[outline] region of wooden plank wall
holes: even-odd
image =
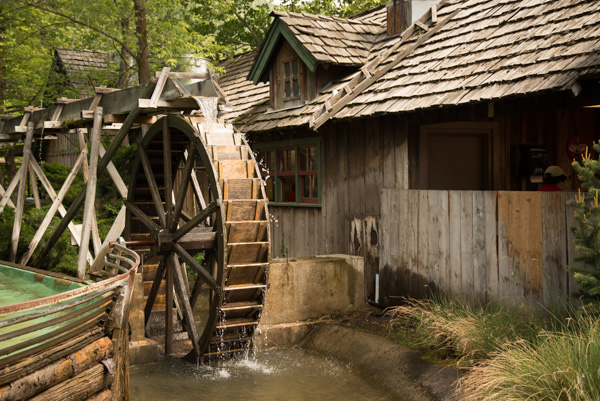
[[[327,254],[351,254],[365,257],[366,298],[374,299],[375,277],[379,268],[379,243],[380,187],[404,188],[408,185],[407,132],[407,121],[397,118],[379,118],[365,122],[360,119],[349,124],[339,124],[324,126],[321,133],[322,203],[320,208],[309,207],[269,206],[271,217],[272,257],[304,257]],[[282,140],[280,136],[268,140]]]
[[[551,306],[559,300],[566,300],[573,287],[566,267],[573,262],[574,252],[572,245],[573,236],[570,230],[574,208],[573,193],[510,192],[504,191],[449,191],[384,189],[381,196],[380,243],[380,281],[381,301],[386,305],[397,304],[403,296],[422,297],[436,290],[471,301],[487,302],[491,300],[504,298],[523,301],[532,306],[539,305]]]
[[[45,158],[45,162],[50,163],[56,163],[64,166],[71,167],[74,165],[79,154],[78,138],[76,133],[62,132],[56,135],[56,140],[44,140],[42,146],[46,146],[48,148],[44,152]]]

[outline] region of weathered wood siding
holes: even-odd
[[[566,267],[572,263],[574,255],[570,228],[574,207],[574,193],[560,193],[481,191],[385,190],[381,191],[380,248],[380,280],[381,302],[386,305],[397,304],[403,296],[423,297],[436,290],[471,301],[487,302],[493,299],[505,298],[524,301],[528,304],[551,306],[553,302],[567,299],[574,286]]]
[[[42,151],[44,154],[44,160],[48,163],[56,163],[63,166],[72,167],[75,163],[80,151],[77,133],[62,132],[56,135],[56,139],[50,140],[44,140],[42,144]]]
[[[407,125],[405,120],[390,117],[322,127],[321,169],[322,197],[321,207],[284,207],[270,206],[273,257],[298,257],[338,253],[365,256],[365,270],[366,296],[372,299],[374,295],[374,282],[379,264],[377,253],[378,247],[378,232],[377,221],[380,215],[380,191],[382,187],[395,188],[408,188]],[[281,140],[280,136],[271,140]]]

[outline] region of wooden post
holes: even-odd
[[[11,240],[11,246],[9,255],[9,259],[12,263],[16,261],[16,257],[19,237],[24,209],[25,193],[27,177],[27,173],[29,166],[29,159],[31,155],[31,146],[33,138],[34,126],[33,122],[29,122],[24,146],[22,163],[18,174],[19,180],[19,186],[17,202],[15,212],[14,223]]]
[[[86,258],[89,247],[89,243],[92,225],[91,219],[95,217],[93,216],[96,191],[97,178],[98,156],[100,140],[100,134],[102,126],[103,109],[99,106],[94,113],[94,121],[91,136],[91,144],[89,178],[87,185],[82,227],[82,234],[77,267],[77,278],[84,279],[87,265]]]
[[[32,168],[30,164],[28,167],[29,177],[30,182],[34,199],[36,209],[41,209],[41,203],[38,189],[37,180],[34,174],[33,168]]]

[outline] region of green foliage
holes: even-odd
[[[286,0],[281,3],[281,9],[294,12],[303,12],[312,14],[333,15],[344,17],[350,17],[377,6],[386,3],[379,0],[362,0],[358,1],[348,0]]]
[[[76,273],[78,247],[70,245],[71,240],[71,236],[69,232],[65,232],[44,260],[40,268],[72,275]],[[26,203],[22,222],[17,254],[17,262],[21,259],[47,212],[50,206],[45,206],[40,209],[36,209],[33,205]],[[8,260],[13,227],[14,213],[14,208],[6,207],[0,215],[0,260]],[[42,243],[46,241],[55,227],[59,224],[60,218],[55,216],[52,221],[50,227],[43,236],[41,241]],[[33,255],[34,258],[39,252],[39,247]]]
[[[575,213],[575,223],[572,229],[575,235],[574,243],[579,254],[574,260],[585,263],[585,267],[570,266],[569,268],[573,273],[575,281],[579,284],[580,289],[574,294],[581,298],[584,303],[584,307],[600,312],[600,208],[599,204],[600,176],[600,161],[591,158],[587,151],[580,162],[574,161],[572,165],[579,177],[583,191],[579,191],[577,198],[577,209]],[[600,145],[594,142],[594,149],[600,153]]]
[[[60,165],[56,163],[43,163],[41,167],[44,173],[57,193],[59,192],[71,170],[71,168]],[[79,193],[83,189],[84,185],[83,177],[81,173],[78,173],[66,194],[63,200],[63,205],[67,208],[70,206],[72,202]]]
[[[57,48],[102,50],[113,52],[115,61],[109,67],[111,76],[118,72],[122,77],[137,74],[137,63],[143,54],[138,41],[134,9],[134,0],[102,0],[92,1],[50,0],[43,1],[21,0],[3,0],[0,4],[0,79],[4,79],[2,69],[6,71],[6,94],[0,93],[0,110],[3,104],[8,111],[18,112],[25,106],[33,104],[39,107],[45,99],[52,101],[60,96],[74,97],[75,93],[66,84],[60,75],[51,73],[53,50]],[[164,66],[179,67],[183,56],[191,54],[204,55],[202,45],[203,40],[186,22],[184,6],[186,2],[182,0],[135,0],[145,5],[148,40],[148,58],[151,69],[159,70]],[[107,71],[89,70],[84,72],[83,82],[89,82],[90,88],[104,83]]]

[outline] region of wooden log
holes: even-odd
[[[101,338],[104,334],[102,328],[94,328],[94,329],[59,344],[52,348],[23,359],[17,363],[0,370],[0,385],[4,385],[40,369],[44,366],[57,360],[79,349],[84,345],[91,343]]]
[[[86,193],[82,227],[82,233],[77,268],[77,278],[84,279],[87,265],[86,260],[87,253],[89,249],[89,242],[92,229],[92,222],[96,192],[98,159],[102,121],[103,109],[99,106],[94,113],[94,120],[92,132],[91,143],[89,178],[86,189]],[[99,244],[96,250],[99,251]]]
[[[109,401],[113,399],[113,394],[110,389],[106,389],[89,398],[85,401]]]
[[[109,386],[113,382],[113,378],[111,374],[107,372],[102,364],[95,364],[93,367],[68,380],[65,381],[31,398],[32,401],[78,401],[89,397],[101,391]]]
[[[113,348],[111,339],[104,337],[86,346],[74,353],[41,369],[19,379],[11,383],[10,385],[0,389],[0,401],[26,399],[85,371],[102,360],[111,356]]]

